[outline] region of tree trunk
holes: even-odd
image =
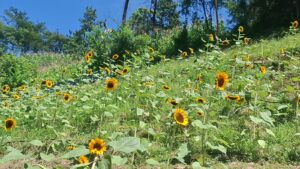
[[[209,29],[209,25],[208,20],[207,13],[206,9],[207,11],[206,7],[205,0],[200,0],[200,2],[202,6],[204,14],[206,26],[207,26],[207,29]]]
[[[126,22],[127,12],[128,8],[129,0],[125,0],[125,3],[123,13],[122,20],[122,24],[125,24]]]
[[[218,6],[218,0],[214,0],[215,13],[216,21],[216,38],[218,35],[220,30],[219,29],[219,21]]]
[[[152,3],[151,1],[153,11],[152,20],[153,27],[157,26],[156,25],[156,18],[157,4],[157,0],[152,0]]]

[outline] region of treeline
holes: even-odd
[[[161,37],[162,32],[170,32],[174,34],[170,40],[176,49],[168,49],[170,54],[179,49],[184,51],[189,47],[199,48],[202,44],[201,39],[205,39],[207,35],[212,33],[217,39],[222,39],[231,35],[240,25],[244,26],[247,34],[252,37],[267,36],[289,25],[292,20],[299,20],[300,10],[300,2],[297,0],[229,0],[225,1],[219,0],[150,0],[150,8],[138,8],[128,19],[127,11],[130,6],[130,0],[125,0],[120,2],[124,7],[121,26],[117,31],[122,31],[124,26],[129,29],[134,36],[145,35],[155,39]],[[51,32],[46,28],[44,23],[35,23],[30,20],[25,12],[20,11],[15,8],[10,8],[5,11],[3,18],[0,22],[0,53],[28,53],[45,52],[66,53],[73,54],[79,51],[87,51],[91,47],[89,35],[95,33],[95,28],[102,29],[107,29],[106,21],[97,20],[96,9],[91,7],[87,7],[83,16],[80,20],[81,25],[80,29],[70,33],[69,35],[63,35],[58,32]],[[223,24],[226,22],[221,19],[224,14],[223,10],[228,10],[230,14],[230,29]],[[158,43],[153,41],[154,45]]]

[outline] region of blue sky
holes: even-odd
[[[124,0],[1,0],[0,9],[0,16],[4,16],[4,11],[10,7],[14,7],[22,11],[25,11],[30,19],[35,22],[44,22],[49,30],[53,31],[57,31],[64,34],[68,34],[70,30],[74,31],[80,29],[80,24],[79,19],[82,18],[84,12],[86,7],[90,6],[97,9],[97,15],[100,20],[106,19],[109,28],[116,28],[120,25],[121,21],[124,3]],[[128,18],[138,7],[150,7],[150,0],[130,0],[128,12]],[[221,10],[221,19],[225,20],[228,19],[227,13]]]
[[[35,22],[45,22],[48,29],[52,31],[58,31],[64,34],[68,34],[69,30],[78,30],[80,26],[79,19],[82,18],[84,11],[87,6],[91,6],[97,10],[98,19],[106,19],[108,26],[112,28],[116,28],[121,22],[124,0],[1,0],[0,7],[0,15],[3,16],[4,15],[4,11],[10,7],[14,7],[22,11],[25,11],[30,19]],[[129,4],[128,15],[129,16],[139,7],[149,7],[150,3],[150,0],[131,0]]]

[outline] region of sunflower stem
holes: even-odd
[[[99,156],[96,156],[94,159],[91,169],[96,169],[96,164],[99,158]]]

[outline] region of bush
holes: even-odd
[[[27,80],[33,78],[31,77],[36,77],[37,72],[35,66],[26,59],[21,57],[16,57],[12,55],[4,55],[0,57],[0,84],[3,85],[7,84],[13,87],[19,86],[25,83]]]

